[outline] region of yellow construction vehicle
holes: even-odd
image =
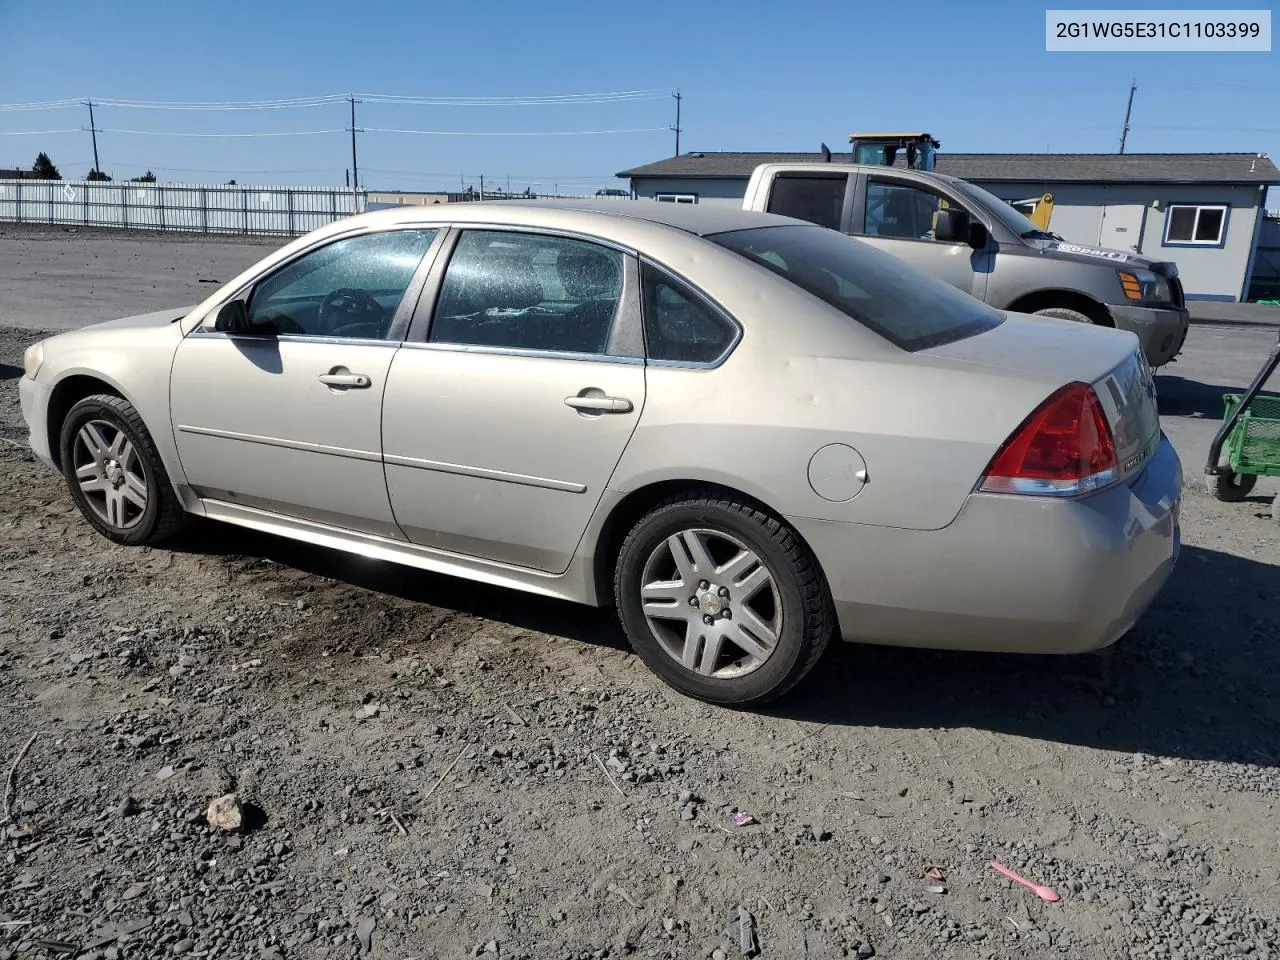
[[[1054,199],[1052,194],[1046,193],[1041,196],[1017,201],[1010,201],[1010,205],[1026,216],[1040,229],[1047,232],[1054,207]]]
[[[930,171],[934,169],[934,162],[940,143],[929,134],[922,132],[905,133],[849,134],[849,140],[852,144],[852,163],[859,164],[893,166],[900,150],[905,152],[906,166],[911,169]]]

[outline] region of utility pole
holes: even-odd
[[[681,124],[681,108],[682,96],[678,88],[672,95],[676,104],[675,126],[669,128],[675,133],[675,156],[680,156],[680,135],[682,131]]]
[[[351,169],[352,175],[351,181],[352,191],[353,213],[359,213],[358,193],[359,189],[356,137],[357,132],[355,106],[357,102],[353,95],[349,95],[351,126],[350,124],[351,141],[352,165]]]
[[[484,176],[482,173],[480,176],[480,199],[482,202],[485,198]]]
[[[1136,77],[1131,82],[1125,116],[1119,146],[1119,153],[1124,155],[1127,137],[1130,127],[1130,121],[1134,95],[1136,88]]]
[[[96,139],[97,130],[94,120],[93,105],[91,100],[87,100],[86,103],[89,112],[90,126],[89,130],[91,133],[93,147],[94,163],[94,169],[95,173],[100,172],[99,160]]]

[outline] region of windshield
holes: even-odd
[[[918,271],[897,258],[843,234],[822,227],[797,225],[753,228],[710,235],[705,238],[755,262],[819,298],[904,350],[915,351],[961,339],[989,330],[1002,322],[1002,314],[946,283]]]
[[[1042,230],[1033,222],[1006,202],[988,191],[969,182],[952,178],[944,178],[950,187],[962,196],[981,208],[1003,224],[1008,229],[1021,238],[1060,239],[1055,235]]]

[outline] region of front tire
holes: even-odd
[[[638,521],[623,542],[615,571],[614,593],[621,624],[634,650],[657,675],[680,692],[709,703],[740,706],[758,705],[780,697],[797,684],[819,660],[834,630],[835,617],[826,581],[812,552],[788,526],[745,499],[713,495],[678,497],[659,504]]]
[[[135,408],[122,398],[101,393],[81,400],[72,407],[61,427],[60,450],[63,473],[73,500],[84,517],[100,534],[122,545],[156,544],[176,534],[187,517],[176,495],[152,438]]]
[[[1091,324],[1095,322],[1092,318],[1081,312],[1069,308],[1061,307],[1052,307],[1035,311],[1034,315],[1058,318],[1086,324]]]

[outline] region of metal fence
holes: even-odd
[[[297,236],[365,209],[367,193],[339,187],[297,187],[127,182],[28,180],[0,180],[0,222],[34,223],[216,233]]]

